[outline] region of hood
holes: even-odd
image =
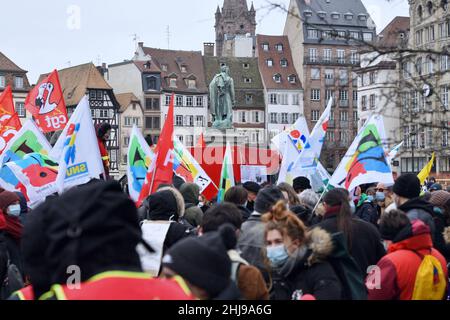
[[[398,208],[406,213],[407,213],[412,210],[416,209],[420,209],[425,211],[432,215],[434,214],[434,212],[433,205],[426,201],[421,198],[413,198],[406,202]]]
[[[199,202],[198,197],[199,199],[200,190],[199,186],[195,184],[191,183],[185,183],[180,187],[180,191],[183,197],[186,204],[189,203],[189,204],[198,205]]]
[[[393,243],[389,246],[388,253],[394,252],[400,250],[410,250],[414,251],[423,250],[430,250],[433,246],[430,229],[423,221],[419,220],[415,220],[407,225],[397,234],[393,240]]]
[[[150,220],[155,221],[159,220],[164,221],[178,221],[184,214],[185,207],[183,198],[181,194],[175,189],[171,187],[165,187],[160,189],[155,193],[148,197],[148,216]]]

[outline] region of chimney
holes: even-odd
[[[214,56],[215,48],[215,43],[204,43],[204,56],[208,57],[212,57]]]

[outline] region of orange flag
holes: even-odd
[[[2,153],[7,144],[15,135],[21,128],[21,124],[20,119],[18,115],[15,110],[14,105],[12,91],[9,85],[5,90],[0,96],[0,154]]]

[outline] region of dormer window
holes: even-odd
[[[281,67],[285,67],[284,68],[288,67],[288,63],[287,59],[283,59],[279,61],[281,62],[280,63]]]
[[[176,88],[177,86],[177,79],[175,78],[170,78],[169,81],[169,86],[172,87]]]
[[[144,64],[144,69],[150,69],[151,67],[151,62],[149,61]]]
[[[190,79],[186,82],[188,82],[188,88],[191,89],[195,89],[196,87],[196,80]]]
[[[283,52],[283,44],[277,44],[275,47],[278,52]]]
[[[297,78],[296,75],[289,75],[288,79],[289,83],[294,84],[297,82]]]
[[[161,67],[161,68],[163,72],[167,72],[167,68],[168,69],[166,64],[162,64]]]
[[[280,74],[276,74],[273,76],[273,80],[277,83],[281,83],[282,78]]]
[[[346,20],[350,20],[349,21],[353,19],[353,14],[351,13],[346,13],[344,16]]]
[[[244,83],[252,83],[252,78],[244,77]]]
[[[359,14],[358,17],[360,21],[366,21],[367,19],[367,15],[363,14]]]
[[[249,69],[250,67],[251,66],[247,63],[244,63],[243,66],[244,69]]]
[[[273,59],[268,59],[267,58],[266,63],[268,67],[273,67]]]
[[[269,44],[267,43],[263,43],[262,46],[263,51],[269,51]]]
[[[317,14],[319,17],[319,18],[324,19],[326,18],[326,12],[324,11],[318,11]]]
[[[332,14],[331,12],[331,17],[332,19],[337,20],[340,18],[340,13],[334,12]]]
[[[308,18],[312,16],[312,11],[310,10],[305,10],[303,11],[304,17]]]
[[[180,69],[182,73],[186,73],[187,71],[187,67],[184,65],[183,64],[180,68]]]

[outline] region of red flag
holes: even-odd
[[[63,130],[68,121],[67,112],[57,70],[54,70],[50,75],[34,87],[27,97],[25,104],[26,109],[33,115],[39,128],[45,133]]]
[[[21,124],[20,119],[14,108],[13,95],[9,85],[5,90],[0,96],[0,154],[2,153],[7,144],[15,135],[21,128]]]
[[[156,158],[155,165],[150,167],[146,177],[146,180],[141,191],[137,205],[139,207],[145,198],[146,198],[152,193],[156,191],[159,185],[164,183],[171,184],[173,176],[173,152],[174,146],[173,142],[174,122],[174,95],[172,94],[171,100],[166,120],[160,135],[156,150]]]
[[[206,143],[205,142],[203,133],[202,133],[199,138],[197,143],[196,147],[204,149],[206,147]]]

